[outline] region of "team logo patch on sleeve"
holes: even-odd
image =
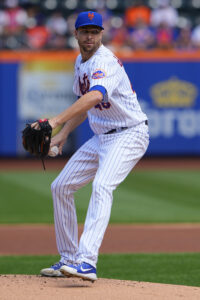
[[[106,75],[105,71],[99,69],[95,70],[95,71],[92,75],[92,79],[100,79],[106,77]]]

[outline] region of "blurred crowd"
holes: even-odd
[[[1,0],[0,7],[0,50],[27,49],[33,50],[48,49],[56,50],[67,49],[77,49],[77,43],[74,37],[74,22],[78,13],[83,10],[95,10],[102,14],[105,28],[103,43],[115,51],[126,51],[156,49],[175,49],[187,51],[200,49],[200,0],[190,0],[196,14],[188,14],[186,10],[182,12],[179,8],[184,0],[134,0],[130,1],[122,0],[95,0],[91,1],[87,0],[80,2],[76,0],[45,0],[39,1],[35,0]]]

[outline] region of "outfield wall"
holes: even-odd
[[[132,85],[138,96],[141,106],[148,116],[151,140],[147,155],[151,156],[162,155],[200,155],[200,149],[200,69],[200,52],[189,53],[165,52],[152,51],[154,52],[126,53],[115,54],[121,59],[128,74]],[[26,122],[30,122],[38,118],[50,117],[62,111],[75,101],[75,97],[72,92],[73,78],[73,66],[77,52],[0,52],[0,126],[0,156],[26,156],[21,144],[21,132]],[[87,120],[71,135],[64,152],[70,154],[92,135]]]

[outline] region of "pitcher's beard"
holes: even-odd
[[[98,48],[99,48],[101,44],[97,44],[99,45],[96,45],[91,48],[84,45],[81,46],[82,49],[85,54],[90,55],[91,55],[96,52]]]

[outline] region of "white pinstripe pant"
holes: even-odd
[[[148,146],[149,142],[148,127],[143,123],[139,125],[117,133],[107,135],[103,134],[94,136],[88,141],[73,155],[59,175],[52,184],[52,192],[54,203],[54,215],[56,239],[58,250],[61,256],[61,261],[66,263],[69,261],[75,262],[80,261],[85,261],[95,267],[98,259],[98,252],[102,242],[103,237],[109,221],[113,197],[113,190],[121,183],[144,154]],[[84,226],[84,230],[78,246],[78,231],[77,220],[73,193],[93,180],[92,189],[92,193]]]

